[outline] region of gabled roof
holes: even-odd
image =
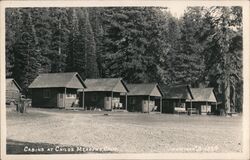
[[[160,85],[160,87],[163,93],[163,98],[166,99],[193,99],[193,96],[191,91],[189,85],[178,85],[174,86]]]
[[[100,78],[98,79],[87,79],[83,82],[86,84],[87,88],[85,91],[87,92],[94,91],[107,91],[120,92],[124,92],[122,93],[128,92],[128,88],[127,87],[122,79],[123,78]]]
[[[77,72],[67,72],[65,73],[49,73],[39,74],[39,76],[35,78],[35,80],[30,84],[29,88],[75,88],[79,89],[86,88],[86,87],[83,81],[80,76]]]
[[[12,78],[6,78],[6,85],[7,87],[9,83],[10,84],[12,82],[13,82],[21,92],[22,89],[21,88],[16,81]]]
[[[214,88],[191,88],[191,91],[194,97],[195,98],[191,101],[196,102],[217,102],[213,89]]]
[[[157,83],[143,83],[141,84],[127,84],[127,86],[129,90],[128,96],[149,96],[147,95],[152,96],[156,96],[161,97],[162,95],[162,93]]]

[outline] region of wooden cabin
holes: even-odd
[[[159,84],[154,83],[144,84],[146,83],[142,84],[127,84],[127,85],[129,92],[127,95],[128,97],[128,111],[133,112],[139,112],[148,113],[153,111],[157,111],[161,112],[162,100],[162,93],[158,85]]]
[[[39,74],[39,76],[35,78],[35,80],[31,83],[29,87],[29,91],[31,91],[32,103],[32,107],[40,107],[59,108],[63,108],[68,109],[75,106],[78,106],[80,98],[78,93],[80,92],[78,91],[84,91],[85,85],[79,74],[76,72],[70,72],[66,73],[51,73]],[[84,102],[83,104],[79,107],[83,107]]]
[[[16,81],[12,78],[7,78],[6,81],[6,104],[15,105],[19,100],[21,96],[21,88]]]
[[[215,96],[214,89],[212,88],[191,88],[192,96],[193,94],[194,99],[192,100],[192,104],[191,103],[191,102],[187,102],[187,106],[190,107],[192,105],[193,108],[196,108],[198,110],[200,114],[205,115],[209,114],[213,112],[214,113],[216,109],[217,105],[217,101]]]
[[[185,102],[192,101],[193,97],[191,90],[189,86],[190,85],[180,85],[172,86],[160,85],[161,89],[163,93],[162,108],[162,113],[187,113],[188,109]]]
[[[87,79],[83,82],[86,84],[87,88],[84,92],[85,106],[87,110],[91,110],[96,109],[106,110],[121,109],[126,110],[126,104],[122,104],[120,101],[120,97],[122,93],[127,95],[128,91],[128,90],[122,78],[102,78],[98,79]]]

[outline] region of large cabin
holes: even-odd
[[[133,112],[139,112],[148,113],[154,111],[156,111],[161,112],[162,100],[162,93],[157,83],[143,83],[141,84],[127,84],[128,90],[129,88],[129,93],[127,94],[128,100],[128,111]]]
[[[87,110],[99,109],[102,110],[108,110],[110,111],[114,109],[121,109],[126,110],[126,104],[121,103],[120,98],[122,93],[123,94],[127,94],[128,90],[125,84],[122,79],[123,78],[100,78],[98,79],[87,79],[83,82],[86,84],[87,88],[84,93],[85,94],[84,96],[85,106]]]
[[[217,102],[215,94],[213,88],[191,88],[191,91],[194,98],[192,101],[193,102],[187,102],[187,105],[189,108],[192,104],[192,107],[197,109],[198,110],[200,114],[205,115],[209,114],[214,113],[217,108]]]
[[[79,106],[81,98],[80,99],[79,94],[80,90],[82,93],[86,87],[83,81],[80,76],[77,72],[70,72],[66,73],[51,73],[39,74],[39,76],[35,78],[35,79],[30,85],[28,88],[31,93],[32,97],[32,107],[36,107],[57,108],[63,108],[68,109],[72,107],[78,106],[79,107],[84,107],[84,102],[80,104],[83,106]]]
[[[191,102],[193,98],[193,96],[190,88],[189,85],[182,85],[170,86],[163,85],[159,86],[161,87],[163,94],[163,105],[162,112],[165,113],[187,113],[188,109],[187,105],[186,107],[186,102]]]

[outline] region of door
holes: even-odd
[[[64,108],[64,94],[62,93],[58,93],[57,96],[57,107],[60,108]]]

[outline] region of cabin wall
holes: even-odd
[[[70,108],[77,98],[77,90],[75,89],[66,89],[66,93],[67,93],[65,96],[65,89],[63,88],[40,88],[38,89],[33,89],[31,90],[32,94],[32,107],[37,107],[56,108],[58,107],[63,108]],[[62,94],[62,98],[60,99],[58,99],[58,94]],[[62,101],[60,102],[57,101]]]
[[[186,106],[185,104],[186,100],[184,99],[163,99],[162,102],[162,113],[174,113],[174,108],[177,107],[181,107]]]
[[[148,96],[128,96],[127,99],[127,110],[131,112],[148,112]],[[154,108],[155,104],[155,98],[151,96],[150,99],[150,111]]]
[[[75,106],[80,106],[76,104],[76,100],[80,98],[78,97],[77,93],[77,90],[75,89],[68,89],[67,87],[66,91],[65,102],[65,108],[68,109]],[[78,103],[79,105],[79,100]]]
[[[10,81],[12,82],[6,84],[6,103],[10,103],[12,101],[18,101],[19,97],[20,99],[21,94],[19,89],[13,81]]]
[[[41,107],[52,108],[57,107],[57,95],[58,93],[62,93],[64,92],[57,88],[47,88],[49,89],[39,88],[37,89],[32,89],[32,107]],[[48,91],[48,95],[44,96],[46,95],[44,95],[45,89],[47,93]]]
[[[212,105],[209,101],[208,103],[204,102],[192,102],[192,108],[196,108],[196,110],[198,110],[201,115],[203,113],[207,113],[210,112],[208,113],[215,112],[215,107],[216,109],[215,105]],[[211,112],[208,108],[206,112],[205,112],[204,109],[202,111],[202,106],[205,106],[207,104],[209,109],[210,108],[211,108]],[[186,103],[187,107],[187,108],[191,108],[191,103],[189,102]]]
[[[111,109],[111,92],[102,92],[98,91],[100,92],[85,92],[84,94],[85,108],[86,106],[88,110],[91,109],[97,108],[104,109],[105,107]],[[116,92],[113,92],[113,96],[112,105],[113,107],[115,103],[119,103],[120,101],[120,93]]]

